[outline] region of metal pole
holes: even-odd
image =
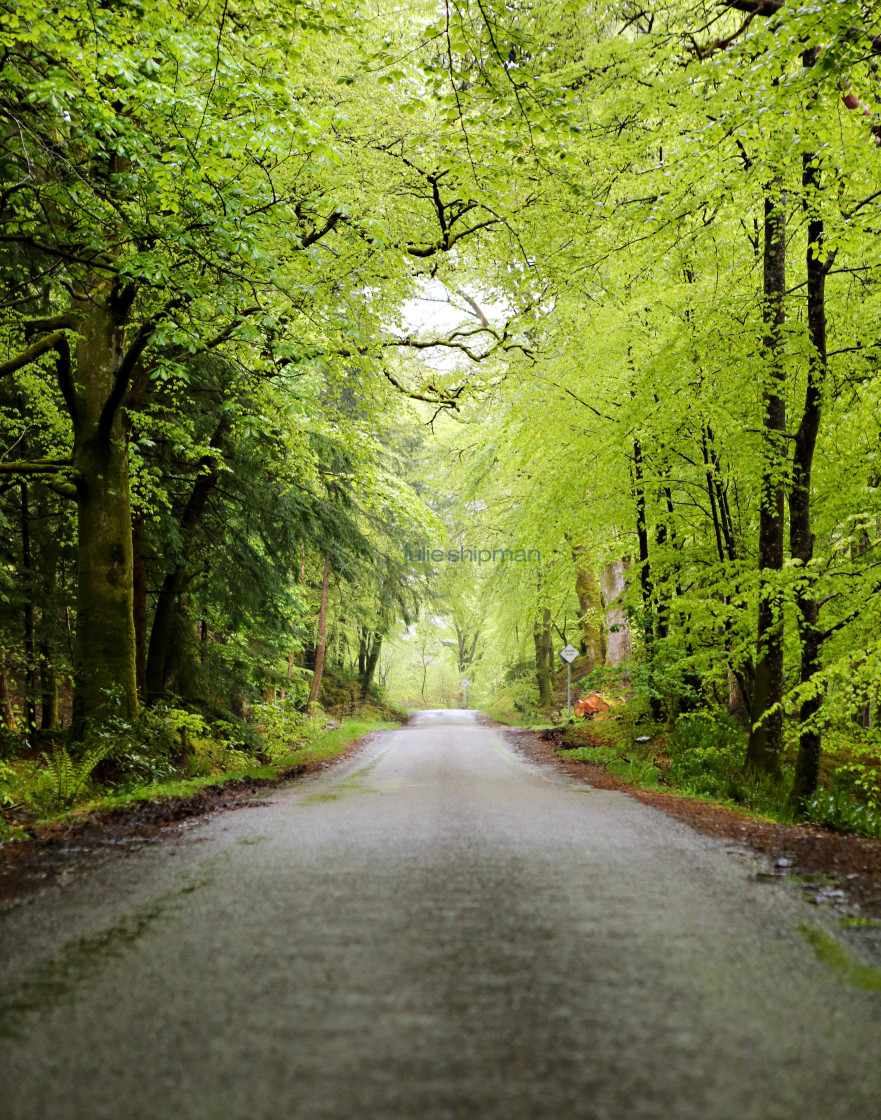
[[[567,723],[571,718],[571,663],[567,662]]]
[[[467,686],[463,686],[464,700],[464,707],[467,711]]]

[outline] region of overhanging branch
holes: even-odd
[[[9,376],[31,364],[44,355],[58,348],[63,342],[66,346],[66,340],[62,331],[59,330],[45,336],[16,356],[0,364],[0,377]]]

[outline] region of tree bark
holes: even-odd
[[[57,624],[57,580],[58,550],[55,535],[51,531],[44,536],[37,560],[39,578],[40,620],[38,630],[38,647],[40,675],[40,728],[54,731],[58,725],[58,685],[55,650],[55,632]],[[38,515],[41,522],[47,525],[51,519],[45,486],[38,486]]]
[[[147,653],[147,585],[146,566],[144,554],[144,521],[143,514],[139,513],[133,519],[132,533],[133,563],[133,616],[135,635],[136,678],[139,701],[143,704],[147,699],[147,677],[146,673]]]
[[[381,652],[383,635],[374,631],[364,659],[364,665],[361,673],[360,688],[362,701],[367,699]]]
[[[819,606],[814,591],[814,577],[809,568],[814,552],[814,537],[811,527],[811,476],[813,457],[821,419],[823,385],[827,369],[825,286],[828,265],[823,261],[824,227],[819,205],[820,175],[819,158],[813,153],[803,153],[803,187],[808,219],[807,244],[807,319],[812,346],[803,412],[796,436],[793,458],[793,479],[789,499],[791,556],[801,564],[796,601],[802,646],[800,672],[801,684],[809,683],[817,671],[822,640],[819,625]],[[800,810],[818,787],[822,735],[818,729],[807,726],[822,706],[822,695],[818,692],[802,700],[800,708],[801,729],[791,801]],[[812,66],[816,58],[816,51],[805,52],[805,67]]]
[[[147,696],[151,701],[163,695],[167,688],[171,636],[178,599],[186,584],[187,568],[198,528],[201,522],[210,495],[216,486],[220,475],[219,451],[228,427],[228,419],[224,416],[219,423],[209,445],[212,451],[200,459],[197,469],[198,473],[180,521],[180,549],[177,563],[165,576],[157,598],[146,661],[145,676]]]
[[[604,564],[601,576],[601,585],[602,597],[605,614],[606,638],[606,659],[609,667],[615,667],[630,660],[632,654],[630,629],[626,613],[621,607],[615,605],[625,588],[624,572],[628,569],[628,563],[624,561],[617,561]]]
[[[655,656],[655,602],[648,543],[647,509],[644,484],[643,461],[641,442],[637,438],[633,446],[634,476],[634,490],[636,502],[637,528],[640,568],[640,581],[643,609],[643,632],[645,647],[645,661],[649,666],[653,663]],[[654,720],[660,720],[662,713],[662,702],[659,696],[652,694],[649,699],[651,715]]]
[[[551,702],[553,702],[555,691],[555,683],[557,660],[554,647],[552,615],[550,609],[546,607],[543,618],[543,635]]]
[[[637,528],[640,568],[640,580],[644,617],[643,626],[647,659],[650,663],[653,655],[654,637],[653,608],[653,592],[648,545],[648,534],[643,472],[643,462],[641,442],[635,439],[633,449],[634,473],[634,491],[636,502]]]
[[[774,705],[781,705],[783,692],[783,615],[779,586],[773,573],[781,572],[783,565],[784,524],[785,403],[783,398],[782,329],[785,322],[786,263],[785,248],[785,195],[778,180],[771,184],[765,200],[764,229],[764,347],[769,369],[764,393],[763,442],[763,463],[758,553],[760,581],[757,633],[757,653],[747,763],[757,772],[779,775],[782,743],[782,710],[769,711]]]
[[[316,648],[315,668],[307,705],[307,710],[317,701],[324,667],[326,643],[326,625],[328,592],[330,568],[330,559],[325,557],[318,623],[318,640]]]
[[[550,642],[550,632],[551,622],[549,609],[544,609],[540,616],[536,616],[533,626],[533,633],[535,653],[536,676],[539,693],[539,705],[543,707],[552,705],[553,699],[553,687],[548,664],[547,647]]]
[[[23,481],[20,485],[21,506],[22,566],[24,598],[23,623],[24,627],[25,689],[25,725],[28,736],[36,732],[36,670],[34,636],[34,600],[35,584],[31,543],[30,507],[28,483]]]
[[[573,547],[573,557],[576,567],[576,582],[575,589],[579,604],[579,620],[582,632],[581,645],[581,652],[586,658],[586,666],[589,673],[605,663],[606,652],[605,643],[602,628],[596,620],[601,617],[602,608],[600,588],[589,562],[589,557],[585,557],[583,546]]]
[[[74,422],[73,462],[78,504],[78,552],[77,611],[74,671],[73,738],[81,738],[91,722],[98,722],[113,711],[132,718],[138,710],[133,602],[133,561],[127,436],[118,405],[114,406],[123,353],[125,309],[117,306],[112,294],[104,288],[79,302],[83,317],[77,349],[76,386],[61,384]]]
[[[0,719],[6,728],[13,731],[18,729],[10,692],[5,650],[0,646]]]

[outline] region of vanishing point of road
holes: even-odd
[[[0,1116],[5,1120],[492,1120],[604,1118],[611,1120],[874,1120],[881,1112],[881,993],[854,990],[815,957],[798,926],[825,920],[791,887],[758,879],[753,859],[619,793],[594,790],[521,758],[495,729],[482,726],[467,713],[422,713],[405,729],[376,736],[351,760],[268,797],[268,804],[214,816],[182,834],[102,862],[19,902],[0,918]]]

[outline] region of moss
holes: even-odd
[[[812,947],[818,959],[836,972],[849,986],[868,991],[881,992],[881,969],[857,961],[851,955],[834,937],[816,928],[801,925],[796,928]]]

